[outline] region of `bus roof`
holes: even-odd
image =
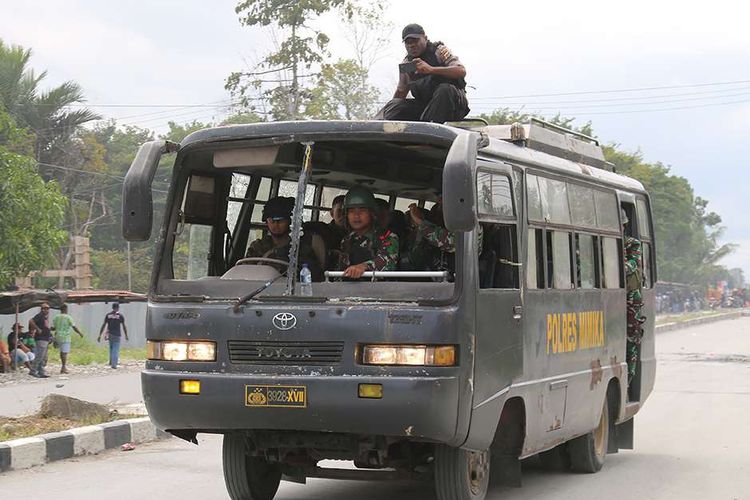
[[[571,139],[567,133],[586,138],[572,131],[564,132],[559,127],[543,131],[545,141],[534,141],[535,122],[525,125],[525,140],[513,140],[510,135],[505,137],[506,130],[510,131],[514,126],[490,126],[464,128],[455,124],[440,124],[417,122],[325,120],[315,121],[263,122],[252,124],[232,125],[209,128],[190,133],[180,144],[180,151],[208,144],[242,141],[281,143],[286,142],[333,141],[342,139],[389,140],[396,142],[417,142],[438,145],[448,148],[458,135],[470,133],[481,134],[483,138],[478,156],[490,156],[556,174],[575,177],[631,191],[645,192],[642,184],[635,179],[606,170],[604,158],[598,143],[584,144],[576,138]],[[564,145],[556,147],[555,142]]]

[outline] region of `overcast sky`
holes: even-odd
[[[722,216],[727,230],[724,239],[741,245],[724,263],[731,267],[742,267],[750,278],[750,220],[748,213],[748,130],[750,126],[750,30],[746,29],[750,8],[742,2],[718,0],[712,2],[642,1],[619,2],[585,1],[576,2],[542,1],[537,2],[415,0],[393,2],[387,13],[394,26],[391,45],[371,72],[372,80],[387,98],[393,92],[403,51],[398,35],[403,24],[421,22],[431,39],[444,41],[463,61],[468,73],[470,107],[477,113],[504,106],[553,115],[558,111],[593,123],[596,134],[605,142],[617,142],[630,151],[641,150],[647,160],[671,165],[673,173],[689,178],[698,195],[710,200],[709,208]],[[230,97],[223,88],[226,75],[263,56],[270,44],[267,33],[241,27],[232,0],[163,0],[155,1],[69,0],[62,2],[31,0],[0,0],[0,39],[34,49],[33,67],[47,70],[50,84],[74,79],[81,84],[91,105],[209,104],[217,108],[95,107],[100,114],[161,132],[167,121],[211,120],[222,117]],[[351,51],[340,30],[340,18],[327,15],[317,25],[331,36],[333,57],[351,57]],[[608,90],[629,90],[623,92],[550,95]],[[661,89],[635,92],[631,90],[656,87]]]

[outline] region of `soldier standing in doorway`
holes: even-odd
[[[408,24],[402,31],[402,39],[408,54],[399,66],[400,73],[398,85],[392,100],[387,103],[376,116],[376,119],[432,122],[441,123],[463,119],[470,112],[465,91],[466,83],[464,79],[466,75],[466,68],[443,42],[431,42],[427,37],[423,28],[417,24]],[[406,98],[410,91],[414,99]]]
[[[642,297],[643,269],[641,244],[640,240],[628,235],[625,229],[629,221],[624,210],[621,211],[622,217],[625,246],[624,261],[626,276],[627,337],[627,349],[628,381],[629,385],[636,373],[637,363],[640,357],[640,347],[643,334],[643,324],[646,320],[642,313],[643,304]]]

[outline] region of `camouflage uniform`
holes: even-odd
[[[425,219],[415,230],[415,240],[410,246],[408,254],[408,268],[415,270],[453,270],[455,266],[455,235],[443,227]]]
[[[289,261],[290,246],[291,240],[287,237],[286,243],[276,247],[270,234],[265,236],[252,242],[248,248],[246,253],[246,257],[261,257]],[[310,247],[301,242],[299,250],[298,270],[300,270],[303,263],[307,263],[313,277],[313,281],[322,281],[323,274],[316,256]],[[287,272],[287,266],[280,264],[267,263],[265,264],[275,268],[281,273]]]
[[[399,253],[399,240],[396,234],[387,229],[373,228],[361,236],[352,231],[341,241],[341,250],[337,268],[344,271],[348,266],[366,263],[366,271],[392,271],[397,269]]]
[[[642,313],[643,304],[641,283],[642,273],[642,262],[641,243],[638,239],[629,236],[625,237],[625,249],[624,260],[626,273],[627,293],[626,297],[627,317],[627,352],[628,374],[630,381],[635,376],[637,363],[639,358],[640,345],[643,334],[643,324],[646,320]]]

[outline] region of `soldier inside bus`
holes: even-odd
[[[389,230],[378,227],[377,216],[378,207],[372,192],[364,188],[357,187],[351,189],[347,194],[344,201],[344,214],[349,234],[342,240],[339,255],[338,269],[344,271],[344,277],[355,279],[360,278],[365,271],[391,271],[397,269],[399,250],[399,240],[397,235]]]
[[[437,202],[427,214],[415,204],[410,205],[408,215],[415,230],[410,235],[409,250],[402,264],[402,269],[406,270],[429,271],[440,271],[447,270],[453,272],[455,268],[455,235],[444,227],[442,208],[442,198],[440,197]]]
[[[246,257],[267,258],[288,262],[291,243],[290,230],[291,220],[294,203],[294,199],[290,197],[276,197],[268,200],[263,209],[262,217],[266,224],[268,232],[265,236],[252,242],[247,249]],[[304,263],[307,263],[314,281],[321,281],[323,277],[321,266],[311,247],[305,239],[301,239],[300,244],[297,273]],[[264,264],[272,266],[282,273],[287,272],[287,266],[281,263],[270,263],[258,262]]]

